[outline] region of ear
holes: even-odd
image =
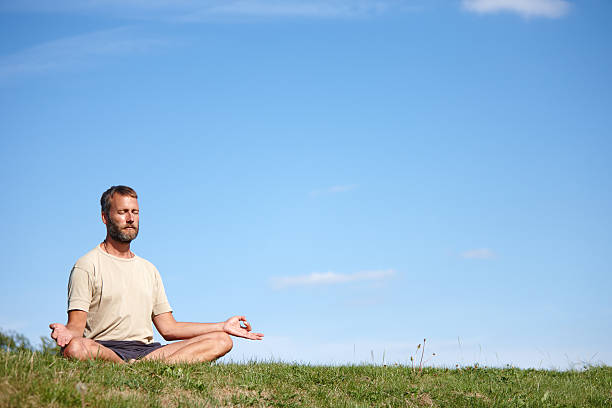
[[[101,210],[101,217],[104,224],[107,225],[108,220],[107,219],[106,215],[103,210],[102,212]]]

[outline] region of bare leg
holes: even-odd
[[[64,357],[82,360],[98,359],[111,361],[118,363],[122,363],[124,362],[118,355],[108,348],[90,339],[84,338],[73,338],[68,345],[64,347],[63,352]]]
[[[224,332],[214,332],[199,336],[186,340],[179,341],[162,347],[147,355],[141,360],[158,360],[170,363],[212,361],[228,353],[233,348],[233,343],[229,335]]]

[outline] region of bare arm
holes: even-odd
[[[170,311],[154,316],[153,323],[165,340],[174,340],[189,339],[204,334],[217,331],[222,331],[234,336],[255,340],[261,340],[264,335],[260,333],[251,333],[251,327],[244,316],[233,316],[224,322],[214,323],[203,323],[177,322]],[[240,322],[245,322],[243,327]]]
[[[49,326],[52,330],[51,336],[60,347],[64,347],[71,341],[73,337],[83,337],[87,316],[87,312],[79,310],[72,310],[68,312],[68,321],[66,325],[58,323],[51,323]]]

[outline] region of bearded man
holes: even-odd
[[[62,349],[62,356],[83,360],[98,359],[120,362],[154,359],[171,363],[186,362],[212,361],[226,354],[232,349],[233,343],[230,335],[260,341],[264,334],[251,332],[251,327],[244,316],[234,316],[221,323],[205,323],[177,322],[167,299],[160,274],[152,263],[134,254],[130,248],[131,242],[137,237],[139,229],[139,209],[136,192],[128,186],[111,186],[101,197],[101,216],[107,230],[106,239],[78,260],[71,270],[68,287],[68,321],[66,325],[55,323],[50,324],[51,336]],[[180,340],[163,346],[153,340],[152,322],[165,340]]]

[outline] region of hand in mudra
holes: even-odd
[[[224,322],[223,330],[229,334],[237,337],[241,337],[253,340],[260,340],[265,336],[261,333],[251,333],[251,326],[248,322],[244,316],[233,316]],[[242,321],[244,325],[241,324]]]

